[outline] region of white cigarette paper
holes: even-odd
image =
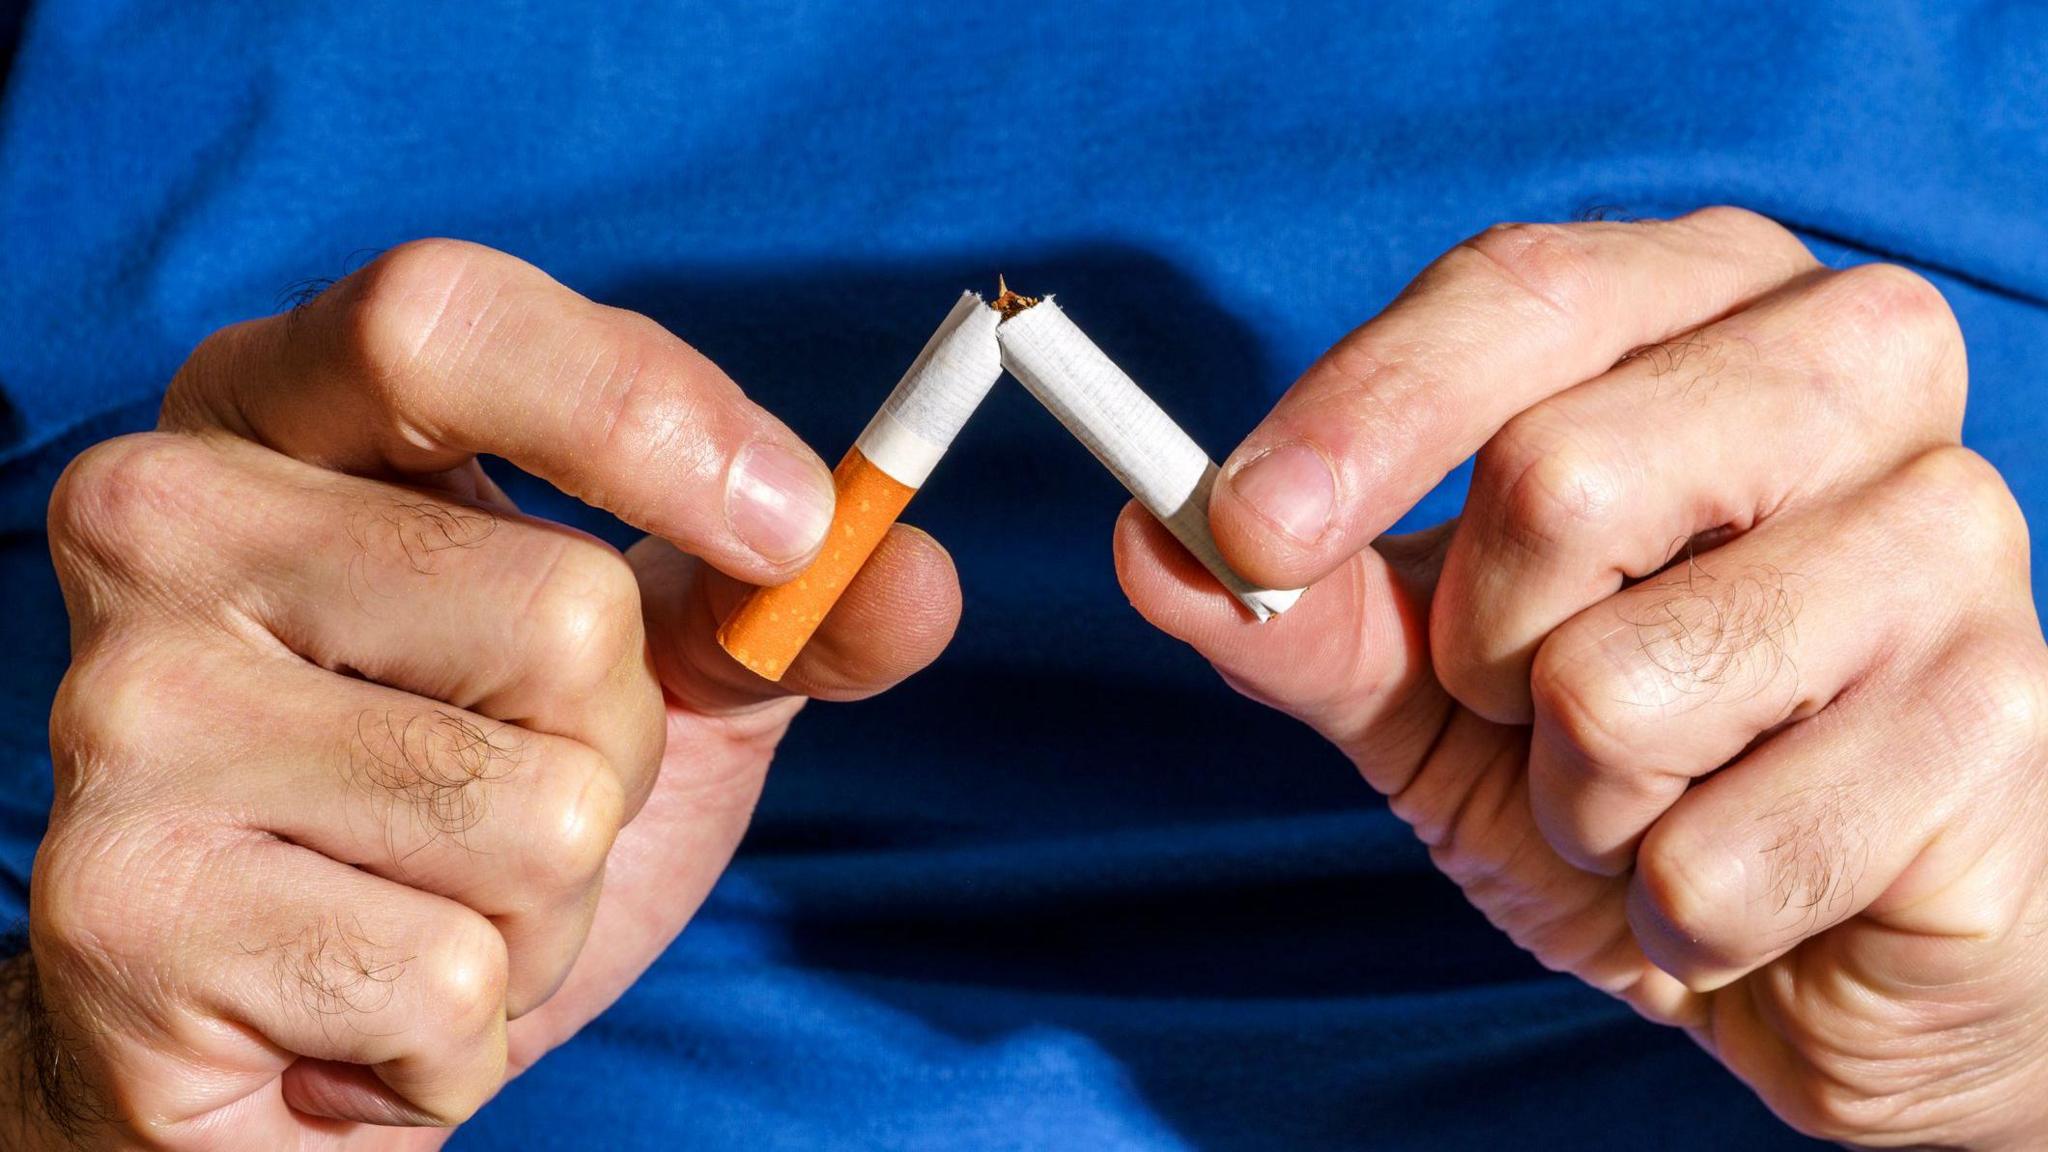
[[[979,293],[964,292],[854,444],[864,457],[909,489],[920,487],[1002,373],[995,331],[1001,316],[985,305]]]
[[[1294,605],[1302,590],[1274,590],[1253,585],[1234,572],[1223,559],[1209,528],[1209,500],[1218,469],[1203,449],[1082,332],[1049,297],[1002,320],[996,329],[1002,364],[1236,597],[1262,622]]]

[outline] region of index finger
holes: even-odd
[[[313,464],[361,474],[426,476],[458,467],[476,454],[500,455],[562,489],[753,583],[788,577],[814,554],[828,529],[834,501],[830,471],[794,433],[752,402],[709,360],[646,317],[589,301],[523,261],[475,244],[433,239],[395,248],[296,311],[227,328],[203,343],[173,383],[163,411],[166,427],[221,427]]]
[[[1762,217],[1737,208],[1710,208],[1670,221],[1497,226],[1439,257],[1383,314],[1351,333],[1308,370],[1225,463],[1211,498],[1211,529],[1230,566],[1252,581],[1275,587],[1300,587],[1323,576],[1368,544],[1522,409],[1605,371],[1629,352],[1714,320],[1819,265],[1794,235]]]

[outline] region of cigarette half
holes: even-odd
[[[1003,367],[1016,377],[1258,620],[1265,621],[1293,606],[1302,591],[1257,587],[1234,572],[1224,560],[1209,529],[1209,500],[1218,469],[1202,448],[1072,322],[1050,297],[1036,301],[1006,291],[997,306],[1004,316],[996,331]]]
[[[757,588],[726,618],[717,635],[720,645],[740,663],[768,680],[780,680],[1002,373],[995,332],[1001,317],[974,292],[963,294],[834,472],[836,503],[828,538],[812,563],[785,584]]]

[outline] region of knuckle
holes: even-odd
[[[1458,251],[1470,252],[1494,274],[1559,312],[1575,313],[1588,304],[1597,280],[1594,255],[1584,236],[1569,225],[1538,223],[1500,223],[1464,242]]]
[[[619,665],[637,656],[645,644],[638,581],[623,556],[595,541],[569,540],[536,587],[524,616],[527,637],[523,649],[534,668],[542,672],[560,692],[576,695],[594,693],[610,682]]]
[[[133,886],[89,832],[70,827],[48,837],[37,853],[31,881],[30,928],[37,955],[55,971],[72,968],[107,969],[120,967],[120,960],[146,949],[141,940],[141,918],[131,903]]]
[[[1485,551],[1490,544],[1468,538],[1451,542],[1437,586],[1428,623],[1430,661],[1439,683],[1458,703],[1488,719],[1505,723],[1529,723],[1531,664],[1542,639],[1514,607],[1485,592],[1486,571],[1498,562]],[[1353,694],[1345,699],[1362,699],[1365,695]]]
[[[1589,641],[1604,656],[1605,688],[1640,714],[1664,717],[1716,704],[1756,716],[1766,725],[1784,719],[1797,702],[1800,679],[1798,664],[1791,657],[1792,643],[1805,603],[1806,579],[1765,563],[1715,569],[1690,563],[1637,586],[1611,610],[1606,629]]]
[[[1830,277],[1823,288],[1822,305],[1827,321],[1825,329],[1840,337],[1825,343],[1833,359],[1854,360],[1837,366],[1846,371],[1862,372],[1879,365],[1887,378],[1898,378],[1901,364],[1928,371],[1939,381],[1954,381],[1958,393],[1964,373],[1960,371],[1963,342],[1959,324],[1942,292],[1922,275],[1895,264],[1873,263],[1849,268]],[[1952,364],[1957,371],[1939,371]]]
[[[1466,619],[1469,614],[1448,610],[1432,610],[1429,622],[1429,648],[1432,668],[1445,691],[1468,708],[1485,716],[1491,709],[1484,707],[1498,691],[1491,662],[1485,622]],[[1450,581],[1439,583],[1439,602],[1446,605],[1470,602]],[[1459,579],[1458,574],[1452,570],[1452,579]]]
[[[1680,221],[1727,231],[1756,233],[1775,232],[1790,236],[1788,232],[1767,216],[1737,205],[1719,204],[1702,207],[1679,217]]]
[[[1480,454],[1475,481],[1489,505],[1497,509],[1500,526],[1509,543],[1537,552],[1545,552],[1609,531],[1620,507],[1619,495],[1610,465],[1601,454],[1579,447],[1578,441],[1553,430],[1539,411],[1516,417]]]
[[[1876,331],[1908,329],[1920,335],[1951,330],[1955,322],[1946,298],[1934,284],[1919,273],[1895,264],[1870,263],[1843,270],[1835,278],[1847,305],[1860,311]]]
[[[1652,924],[1636,923],[1637,934],[1659,941],[1655,947],[1660,963],[1678,969],[1672,973],[1683,981],[1689,979],[1688,967],[1730,961],[1729,928],[1731,916],[1739,917],[1745,905],[1745,872],[1739,860],[1724,852],[1685,842],[1662,823],[1652,826],[1637,850],[1634,882],[1642,898],[1629,906],[1632,919],[1650,917]]]
[[[2003,768],[2032,764],[2048,746],[2048,674],[2044,674],[2042,658],[2030,652],[2015,659],[2004,659],[1986,650],[1954,674],[1950,692],[1939,713],[1944,723],[1952,729],[1957,745],[1971,750],[1978,758]]]
[[[1947,445],[1922,454],[1907,465],[1897,486],[1914,522],[1932,537],[1936,555],[1945,555],[1964,570],[1987,573],[2026,563],[2030,538],[2023,510],[1995,467],[1972,450]]]
[[[1563,657],[1564,647],[1553,639],[1538,649],[1531,675],[1531,694],[1537,725],[1560,742],[1568,753],[1561,766],[1588,776],[1605,773],[1634,761],[1632,719],[1625,703],[1630,687],[1625,676],[1603,670],[1603,661]]]
[[[2039,930],[2043,894],[2031,878],[2019,879],[2001,874],[1981,886],[1975,917],[1957,925],[1977,941],[1985,957],[2008,955],[2018,946],[2031,939]]]
[[[460,914],[440,930],[433,933],[412,971],[418,980],[418,1002],[434,1017],[433,1024],[442,1035],[468,1037],[487,1032],[503,1017],[509,977],[509,956],[502,936],[489,921],[475,914]]]
[[[587,761],[580,770],[572,770],[568,764],[557,764],[551,774],[557,795],[545,797],[539,806],[538,823],[527,846],[538,884],[551,894],[580,894],[599,878],[626,817],[627,797],[623,782],[602,758],[591,752],[581,757]]]
[[[1771,917],[1770,940],[1758,942],[1758,947],[1789,944],[1835,925],[1856,910],[1857,893],[1869,868],[1873,847],[1868,837],[1868,818],[1850,798],[1838,791],[1815,788],[1803,796],[1786,797],[1756,821],[1764,835],[1742,842],[1754,880],[1745,891],[1750,898],[1749,911]]]
[[[263,320],[247,320],[218,329],[204,337],[180,367],[168,387],[160,412],[159,428],[177,431],[200,429],[219,423],[214,393],[247,362],[252,335],[261,331]]]
[[[1794,233],[1769,217],[1749,209],[1733,205],[1713,205],[1696,210],[1679,218],[1679,222],[1738,237],[1746,247],[1770,251],[1794,266],[1812,264],[1814,257]]]
[[[672,337],[647,318],[614,309],[601,309],[580,322],[590,328],[583,345],[598,350],[576,390],[583,399],[576,409],[575,433],[591,452],[616,462],[621,476],[660,475],[671,483],[678,469],[712,476],[723,460],[709,432],[718,422],[713,393],[700,385],[714,376],[680,374],[674,369]],[[585,492],[580,495],[600,503],[629,493]]]
[[[1443,361],[1442,349],[1429,340],[1392,341],[1372,323],[1354,330],[1325,353],[1302,379],[1306,385],[1292,417],[1299,427],[1327,428],[1328,441],[1351,444],[1332,461],[1336,467],[1378,477],[1399,469],[1402,457],[1398,446],[1439,437],[1456,416],[1446,383],[1433,366]]]
[[[390,249],[348,279],[346,291],[335,294],[344,304],[342,319],[345,346],[372,386],[388,387],[408,376],[438,343],[477,324],[481,308],[458,308],[458,303],[476,298],[479,288],[495,279],[494,265],[506,258],[478,245],[446,238],[411,241]]]
[[[91,447],[71,462],[55,484],[49,508],[48,527],[54,548],[68,553],[80,549],[107,563],[149,553],[151,547],[179,535],[175,521],[192,509],[194,494],[203,491],[210,453],[190,437],[152,432],[119,437]]]
[[[75,788],[139,763],[158,749],[165,722],[176,723],[164,700],[168,689],[129,645],[100,644],[73,663],[60,684],[50,712],[50,742],[54,767],[60,782]]]

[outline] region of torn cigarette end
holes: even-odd
[[[721,646],[745,667],[768,680],[779,680],[819,627],[827,613],[893,525],[917,490],[891,477],[854,447],[849,450],[833,473],[837,501],[828,537],[818,557],[799,576],[785,584],[756,588],[724,622],[716,636]]]
[[[1004,278],[999,272],[998,279],[998,295],[989,305],[1005,319],[1010,319],[1041,302],[1039,297],[1024,296],[1008,288]]]

